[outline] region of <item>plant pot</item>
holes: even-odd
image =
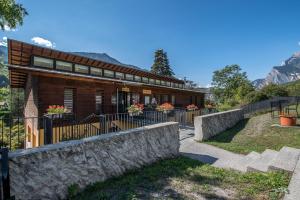
[[[137,116],[139,115],[139,112],[128,112],[128,113],[130,117]]]
[[[63,114],[61,113],[54,113],[50,114],[47,114],[45,115],[52,119],[59,119],[63,117]]]
[[[293,116],[290,116],[280,115],[280,125],[283,126],[295,126],[296,124],[296,122],[297,118]]]

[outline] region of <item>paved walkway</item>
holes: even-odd
[[[220,148],[209,145],[202,143],[196,142],[193,138],[194,134],[194,130],[191,128],[187,128],[189,129],[181,129],[180,132],[180,151],[182,155],[198,160],[205,163],[212,164],[213,166],[225,168],[235,168],[235,164],[240,162],[245,156],[243,155],[233,153]]]

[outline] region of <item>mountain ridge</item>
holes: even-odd
[[[296,52],[289,58],[283,62],[281,66],[274,66],[265,78],[257,79],[252,82],[252,83],[255,87],[259,89],[271,83],[280,84],[282,84],[298,80],[300,80],[300,52]]]

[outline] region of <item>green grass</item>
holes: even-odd
[[[76,184],[69,187],[69,199],[158,199],[198,199],[202,198],[215,199],[281,199],[288,185],[289,179],[289,175],[283,172],[257,173],[253,172],[244,174],[234,171],[216,168],[188,158],[182,157],[161,161],[151,165],[126,174],[118,178],[111,179],[107,181],[96,183],[87,187],[81,192]]]
[[[273,124],[279,123],[279,118],[271,119],[270,114],[266,114],[258,115],[253,117],[249,119],[245,119],[232,128],[204,142],[233,152],[239,153],[246,154],[252,151],[262,152],[266,149],[280,150],[284,146],[288,146],[298,148],[300,148],[300,127],[291,127],[287,128],[270,126]]]

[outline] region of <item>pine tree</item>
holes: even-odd
[[[162,50],[164,49],[159,49],[155,51],[154,62],[154,63],[151,68],[151,72],[155,73],[156,74],[167,76],[173,76],[174,74],[173,69],[172,71],[170,64],[169,66],[169,61],[167,57],[167,53]]]

